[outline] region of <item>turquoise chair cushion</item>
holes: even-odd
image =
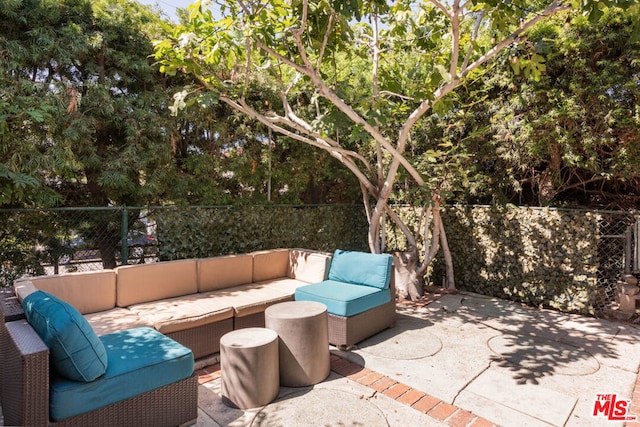
[[[333,256],[329,272],[328,279],[340,282],[362,285],[384,289],[389,289],[393,259],[391,254],[375,254],[360,252],[336,250]]]
[[[52,420],[58,421],[103,407],[147,392],[189,377],[194,371],[194,359],[191,350],[149,327],[139,327],[99,337],[107,350],[109,363],[105,375],[90,383],[74,382],[59,376],[54,376],[51,381],[50,404],[50,416]]]
[[[94,380],[105,373],[108,365],[107,354],[104,346],[87,321],[76,308],[52,295],[42,291],[36,291],[26,297],[23,302],[23,307],[26,319],[50,350],[50,359],[55,370],[61,375],[76,381],[89,382]]]
[[[380,289],[375,287],[352,284],[331,280],[327,280],[322,282],[298,287],[295,292],[295,300],[317,301],[326,305],[328,313],[344,317],[349,317],[358,314],[392,301],[390,289]]]

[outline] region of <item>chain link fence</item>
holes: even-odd
[[[0,286],[10,286],[16,278],[26,275],[55,274],[99,270],[125,264],[156,262],[168,251],[158,239],[157,217],[168,208],[156,207],[83,208],[0,210],[0,220],[3,225],[0,235]],[[640,273],[639,215],[632,211],[597,211],[599,224],[597,293],[595,300],[597,312],[606,310],[616,300],[616,285],[625,273]],[[352,206],[335,208],[311,206],[299,207],[262,207],[258,216],[263,219],[266,215],[264,209],[274,209],[270,216],[305,216],[310,210],[326,209],[306,222],[312,222],[309,233],[288,230],[289,240],[280,243],[304,246],[313,249],[330,250],[336,248],[367,250],[366,237],[367,225],[362,211]],[[251,207],[244,207],[243,213],[231,207],[172,207],[171,215],[189,217],[192,230],[200,227],[199,221],[192,216],[199,210],[209,215],[215,210],[216,217],[227,215],[228,224],[239,221]],[[314,247],[310,234],[330,234],[329,238]],[[255,248],[271,244],[260,242],[260,236],[256,236]],[[303,224],[298,220],[294,228],[303,229]],[[228,225],[228,228],[247,228],[243,226]],[[228,240],[232,241],[235,237],[229,234]],[[340,223],[341,228],[336,228],[334,223]]]
[[[0,220],[4,225],[0,235],[0,286],[11,286],[14,280],[25,275],[59,274],[71,272],[82,272],[112,268],[125,264],[146,263],[188,257],[202,257],[279,247],[305,247],[309,249],[331,250],[337,247],[355,250],[366,250],[366,223],[362,209],[350,205],[294,206],[278,206],[146,207],[27,209],[0,210]]]
[[[600,312],[606,311],[616,299],[617,289],[617,283],[622,280],[622,275],[626,273],[640,273],[638,254],[638,215],[632,211],[598,211],[598,227],[599,231],[598,242],[598,257],[599,263],[597,279],[598,283],[598,293],[595,299],[596,308]]]
[[[157,250],[154,225],[148,214],[148,210],[138,208],[115,207],[111,208],[79,208],[0,210],[0,220],[4,226],[0,236],[0,284],[6,286],[21,275],[55,274],[71,272],[82,272],[110,268],[129,263],[154,261]]]

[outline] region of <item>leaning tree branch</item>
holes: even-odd
[[[394,211],[387,205],[385,205],[385,212],[400,229],[407,239],[407,245],[417,247],[416,239],[411,231],[405,223],[401,219],[398,214]]]
[[[322,45],[318,56],[316,68],[320,68],[324,55],[329,39],[330,35],[333,25],[334,16],[334,12],[332,12],[329,17],[329,21],[327,25],[327,28],[325,32]]]
[[[367,177],[353,161],[351,157],[357,158],[360,160],[364,160],[360,155],[352,151],[331,145],[318,136],[311,135],[307,137],[298,132],[294,132],[285,127],[278,125],[281,124],[295,128],[295,124],[280,116],[273,117],[269,117],[258,112],[243,101],[236,101],[222,94],[219,99],[234,109],[256,119],[273,130],[283,135],[302,142],[322,149],[326,151],[353,172],[361,184],[365,186],[370,193],[374,196],[378,192],[376,186],[371,183]]]
[[[324,81],[320,76],[317,70],[310,62],[302,41],[302,36],[296,32],[293,35],[302,60],[304,65],[301,65],[281,54],[268,46],[260,40],[256,40],[256,46],[268,54],[297,71],[309,77],[318,90],[320,95],[327,99],[343,112],[353,122],[360,125],[379,143],[405,168],[418,185],[424,185],[424,180],[414,166],[410,164],[408,160],[403,157],[402,150],[398,150],[376,129],[363,118],[349,105],[342,100]]]
[[[450,81],[440,86],[433,94],[432,100],[427,99],[423,100],[420,104],[409,116],[402,126],[399,134],[397,148],[402,153],[410,132],[414,124],[428,111],[429,111],[435,102],[441,99],[453,90],[464,77],[494,57],[504,48],[518,39],[526,31],[540,21],[561,11],[570,9],[570,6],[561,4],[555,0],[540,13],[523,23],[507,37],[496,44],[483,55],[456,74],[452,74]],[[444,4],[437,0],[430,1],[444,12],[451,19],[451,11],[444,6]]]

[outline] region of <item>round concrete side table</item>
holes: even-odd
[[[246,328],[228,332],[220,338],[220,346],[221,391],[223,402],[229,406],[245,409],[263,406],[273,401],[279,393],[279,365],[278,336],[275,331],[264,328]]]
[[[328,322],[327,307],[321,303],[309,301],[291,301],[272,305],[265,310],[265,326],[276,331],[279,336],[279,350],[280,384],[284,386],[306,386],[316,384],[322,381],[330,374],[330,357],[328,337]]]

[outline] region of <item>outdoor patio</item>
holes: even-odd
[[[627,419],[640,414],[640,385],[637,374],[640,363],[640,329],[635,325],[524,307],[518,304],[474,294],[431,293],[420,303],[399,303],[397,325],[361,343],[351,351],[331,350],[331,374],[327,379],[313,387],[281,388],[277,399],[264,407],[243,411],[224,406],[220,397],[220,372],[216,357],[197,366],[200,380],[198,426],[399,426],[565,426],[640,425]],[[613,397],[617,401],[630,401],[624,412],[608,412],[602,402]],[[601,402],[595,411],[597,400]]]
[[[357,349],[344,352],[332,348],[331,375],[315,387],[282,388],[278,399],[265,407],[247,411],[235,410],[224,405],[220,398],[220,372],[217,363],[200,370],[198,426],[306,426],[310,425],[415,426],[443,425],[458,426],[581,426],[624,425],[624,420],[609,420],[602,409],[594,417],[594,407],[599,394],[614,395],[617,400],[633,400],[625,416],[640,415],[640,383],[635,391],[640,363],[640,330],[635,325],[524,307],[518,304],[473,294],[462,293],[453,295],[437,293],[428,295],[423,303],[399,303],[397,326],[360,343]]]

